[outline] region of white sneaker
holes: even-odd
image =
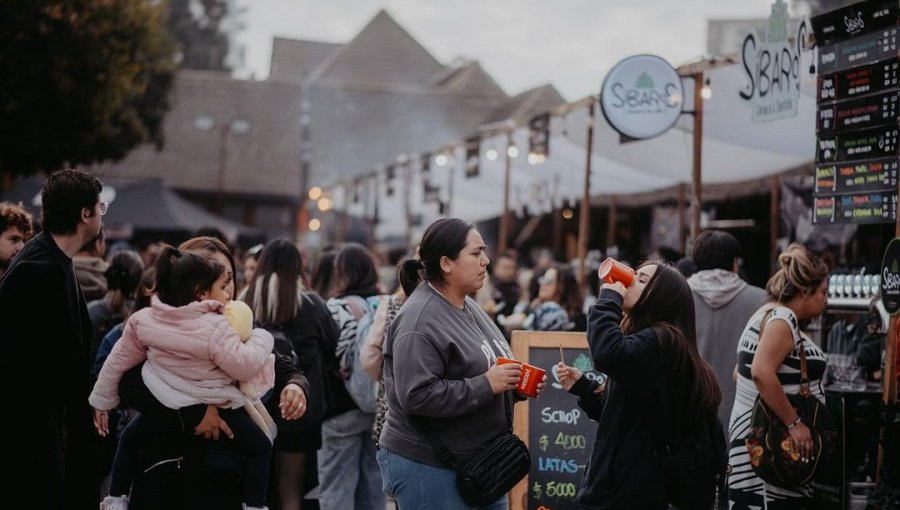
[[[107,496],[100,504],[100,510],[128,510],[128,497],[126,496],[112,497],[114,496]]]

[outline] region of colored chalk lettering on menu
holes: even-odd
[[[527,403],[518,404],[516,411],[516,433],[528,443],[532,458],[532,467],[522,492],[514,492],[510,500],[512,509],[545,510],[562,510],[579,508],[575,500],[594,444],[596,425],[578,405],[577,398],[563,390],[553,369],[560,361],[560,344],[562,344],[562,356],[566,364],[578,368],[589,378],[603,382],[606,377],[594,370],[584,333],[515,332],[512,342],[516,358],[546,370],[547,382],[543,392],[537,399],[529,399]],[[523,405],[527,405],[526,416],[521,416]]]

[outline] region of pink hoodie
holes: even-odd
[[[248,397],[241,393],[235,382],[254,379],[257,388],[270,389],[274,383],[273,336],[263,329],[255,329],[245,344],[222,314],[224,305],[214,300],[194,302],[182,307],[174,307],[164,304],[154,295],[150,306],[135,313],[127,321],[121,338],[115,345],[101,370],[89,400],[93,407],[100,410],[110,410],[119,404],[118,385],[124,373],[147,359],[142,371],[144,380],[150,390],[161,403],[173,409],[201,403],[237,408],[248,402]]]

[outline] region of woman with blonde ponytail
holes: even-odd
[[[729,482],[729,499],[733,510],[756,508],[795,510],[811,509],[810,490],[807,486],[783,488],[766,483],[753,473],[750,455],[745,442],[750,432],[750,422],[754,404],[758,395],[785,425],[790,436],[792,450],[797,451],[802,463],[814,461],[811,431],[800,418],[786,396],[800,390],[800,345],[805,352],[810,391],[818,399],[824,401],[821,383],[826,363],[823,352],[799,328],[799,323],[821,316],[827,301],[828,266],[796,242],[778,257],[779,268],[765,286],[770,299],[749,320],[739,341],[737,356],[737,387],[729,428],[729,462],[733,469]]]

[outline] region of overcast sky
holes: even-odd
[[[638,53],[657,53],[676,66],[699,57],[705,52],[708,19],[766,18],[774,0],[532,0],[237,0],[246,10],[244,21],[247,27],[238,38],[246,47],[246,64],[258,79],[268,77],[272,36],[332,42],[347,42],[382,8],[386,9],[399,23],[442,63],[449,64],[458,56],[477,60],[507,92],[513,95],[535,86],[550,82],[570,101],[598,92],[605,73],[621,58]]]

